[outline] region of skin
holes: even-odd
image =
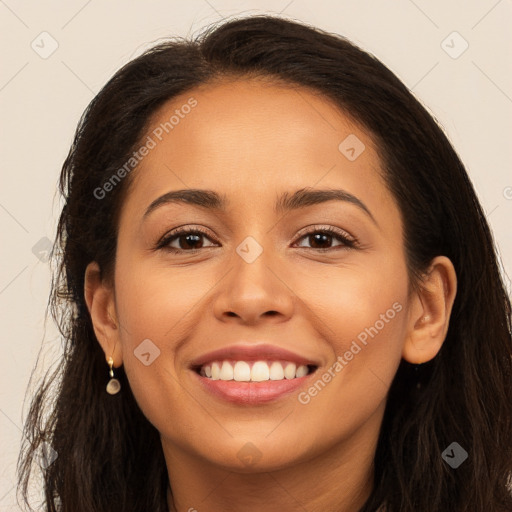
[[[443,256],[435,257],[418,293],[409,286],[399,207],[383,182],[380,162],[371,137],[326,99],[305,89],[255,81],[240,80],[199,87],[168,102],[153,116],[152,127],[160,125],[193,95],[198,104],[152,149],[137,168],[120,216],[114,283],[100,280],[98,264],[92,262],[85,273],[86,299],[97,337],[107,357],[112,355],[116,368],[123,364],[136,400],[149,421],[159,430],[170,479],[169,510],[208,512],[305,510],[312,511],[357,511],[371,493],[374,455],[389,388],[402,357],[415,364],[431,360],[443,344],[456,291],[456,275],[450,260]],[[190,361],[204,353],[245,340],[249,344],[267,341],[320,362],[316,374],[321,378],[359,335],[397,302],[402,309],[372,338],[308,404],[300,403],[296,392],[264,405],[251,406],[228,403],[201,390],[189,367]],[[376,221],[352,203],[335,200],[278,215],[273,210],[276,195],[304,188],[342,188],[362,200]],[[143,214],[149,204],[164,193],[183,188],[210,189],[226,195],[231,205],[224,213],[186,204],[167,204],[154,210],[143,222]],[[200,238],[194,255],[183,237],[170,243],[183,251],[178,255],[152,248],[165,234],[182,225],[204,228],[209,234]],[[317,234],[314,225],[339,227],[358,241],[358,248],[347,248],[334,236],[316,245],[311,236],[303,236],[304,227]],[[264,250],[256,260],[248,264],[235,250],[248,235],[254,238]],[[339,151],[339,143],[354,133],[366,147],[354,162]],[[147,337],[160,349],[160,355],[147,367],[133,353]],[[248,465],[237,454],[244,448],[259,453],[259,460]]]

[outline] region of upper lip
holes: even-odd
[[[259,344],[238,344],[219,349],[203,354],[195,359],[191,363],[191,367],[195,369],[202,367],[204,364],[225,359],[245,361],[272,360],[283,360],[293,362],[299,365],[310,365],[319,366],[318,362],[293,352],[287,349],[275,345],[264,343]]]

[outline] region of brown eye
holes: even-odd
[[[355,241],[345,233],[329,227],[326,228],[316,229],[305,234],[300,237],[300,240],[307,240],[309,243],[312,249],[323,250],[329,250],[337,247],[346,248],[355,247]],[[334,239],[342,242],[334,246],[332,244]],[[298,247],[306,247],[301,245]]]
[[[204,246],[202,239],[209,238],[206,233],[201,230],[197,229],[192,230],[188,229],[181,229],[180,229],[170,233],[159,242],[157,248],[168,250],[171,252],[194,252],[202,248],[208,247],[212,247],[213,245]]]

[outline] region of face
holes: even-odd
[[[406,334],[409,307],[407,271],[399,209],[383,181],[380,161],[370,136],[336,109],[328,100],[310,92],[261,82],[239,81],[194,89],[166,104],[154,118],[144,141],[149,149],[138,166],[120,214],[114,288],[117,341],[130,385],[143,412],[160,433],[166,454],[187,453],[190,458],[237,471],[250,471],[255,460],[260,471],[289,467],[333,451],[337,447],[353,448],[375,437],[382,419],[387,391],[399,365]],[[203,203],[165,199],[166,193],[194,189],[215,193],[225,204]],[[335,195],[306,195],[320,191],[342,191]],[[250,376],[251,381],[231,380],[230,366],[241,380]],[[227,348],[226,353],[207,354]]]

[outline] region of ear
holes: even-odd
[[[407,334],[402,353],[403,358],[410,363],[419,364],[429,361],[437,355],[445,339],[448,329],[453,304],[456,295],[457,283],[456,272],[450,259],[444,256],[439,256],[433,259],[424,280],[420,285],[421,289],[413,293],[412,306],[409,311]]]
[[[96,337],[104,352],[106,361],[111,357],[114,361],[114,366],[119,367],[122,363],[122,350],[119,335],[118,323],[115,308],[115,299],[113,286],[104,282],[101,278],[100,266],[95,262],[91,262],[87,267],[85,272],[84,291],[85,299],[91,318]]]

